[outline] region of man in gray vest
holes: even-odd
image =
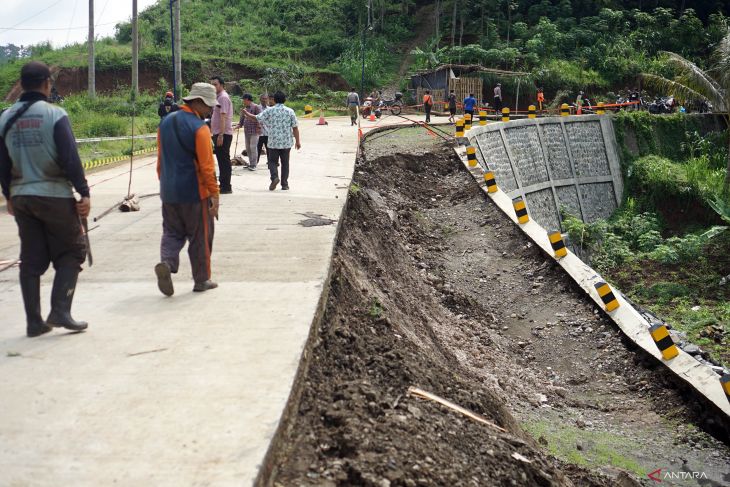
[[[90,210],[90,194],[68,117],[63,109],[46,102],[51,90],[51,72],[44,63],[32,61],[21,68],[21,84],[23,93],[19,101],[0,115],[0,184],[10,214],[14,216],[18,226],[21,246],[20,282],[26,315],[28,337],[35,337],[51,331],[54,326],[78,332],[87,328],[87,323],[74,320],[70,313],[78,276],[86,256],[86,249],[80,218],[88,217]],[[51,311],[46,321],[42,318],[40,300],[40,278],[52,263],[56,271],[51,296]],[[74,197],[73,188],[82,197],[78,203]]]
[[[358,113],[360,102],[359,96],[353,87],[347,95],[346,101],[348,109],[349,114],[351,119],[351,126],[357,124]]]

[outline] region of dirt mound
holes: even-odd
[[[367,139],[363,159],[359,161],[335,255],[332,284],[292,430],[275,468],[274,485],[375,486],[540,485],[631,486],[659,466],[669,470],[703,470],[715,486],[729,478],[730,449],[697,428],[697,424],[722,436],[717,418],[670,378],[651,358],[638,351],[562,272],[553,260],[542,254],[482,193],[449,148],[438,140],[403,130]],[[411,385],[432,392],[482,416],[507,430],[505,434],[438,404],[406,394]]]

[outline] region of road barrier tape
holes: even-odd
[[[619,303],[616,298],[612,290],[606,282],[600,281],[595,284],[595,288],[605,306],[605,310],[608,312],[612,312],[619,307]]]
[[[533,119],[536,118],[536,108],[534,105],[530,105],[528,108],[528,117],[529,119]]]
[[[557,259],[561,259],[567,255],[567,250],[564,241],[560,232],[558,231],[549,234],[549,240],[551,244],[554,254]]]
[[[103,166],[112,163],[128,159],[131,157],[128,155],[97,159],[83,162],[82,165],[85,170]],[[140,155],[156,151],[158,147],[149,147],[151,148],[138,150],[131,153],[134,155]]]
[[[724,392],[725,392],[726,397],[730,403],[730,374],[726,374],[721,377],[720,381]]]
[[[477,167],[476,148],[472,146],[468,146],[466,149],[468,163],[469,167]]]
[[[462,119],[456,121],[455,128],[455,136],[458,137],[463,137],[464,135],[464,131],[465,121]]]
[[[513,205],[518,221],[518,223],[523,224],[527,223],[529,221],[529,217],[525,202],[523,200],[521,197],[516,197],[518,198],[513,199]]]
[[[650,334],[656,345],[661,352],[664,360],[670,360],[677,356],[679,353],[678,349],[669,333],[669,332],[665,324],[655,324],[649,328]]]
[[[498,189],[496,182],[495,177],[493,172],[487,172],[484,174],[484,178],[488,193],[495,193]]]
[[[472,115],[468,113],[467,112],[464,116],[465,125],[464,126],[466,132],[472,128]]]
[[[486,125],[487,123],[487,112],[484,110],[480,110],[479,113],[479,125],[482,126]]]
[[[567,103],[563,103],[560,108],[560,116],[566,116],[570,115],[570,108],[568,104]]]
[[[501,117],[502,122],[509,122],[510,120],[510,109],[506,107],[504,109],[503,107],[501,111],[502,115],[502,119]]]

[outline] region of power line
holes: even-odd
[[[69,40],[72,27],[71,26],[75,19],[75,14],[77,6],[78,0],[74,0],[74,6],[72,12],[71,19],[69,23],[65,44],[68,45]]]
[[[88,29],[88,24],[83,26],[70,27],[60,28],[18,28],[4,27],[0,27],[0,30],[13,31],[62,31],[69,30]],[[107,22],[109,23],[94,24],[97,26],[103,26],[112,25],[120,22]]]
[[[9,28],[1,28],[4,30],[14,30],[17,26],[22,24],[38,16],[62,2],[64,0],[58,0],[49,6],[45,8],[33,15],[27,18],[22,20],[11,27]],[[64,30],[66,29],[62,29],[60,30]]]

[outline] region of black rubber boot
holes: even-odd
[[[51,301],[52,309],[46,321],[48,325],[56,327],[62,327],[74,331],[80,331],[84,330],[88,327],[88,323],[74,320],[71,315],[71,308],[79,271],[80,270],[68,267],[63,267],[56,270],[51,297]]]
[[[25,308],[27,325],[27,337],[36,337],[51,331],[52,327],[49,326],[42,320],[40,300],[40,276],[28,276],[21,273],[20,280],[21,290]]]

